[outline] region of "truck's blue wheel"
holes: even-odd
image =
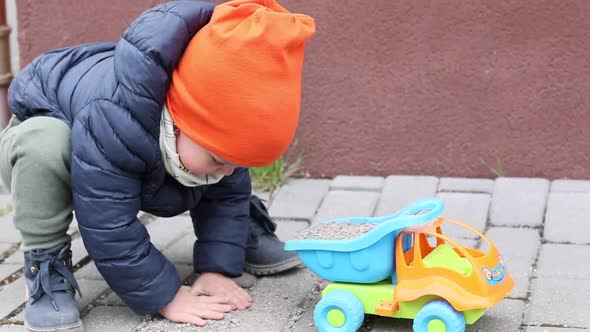
[[[436,300],[426,304],[418,313],[414,319],[413,328],[414,332],[465,332],[465,321],[464,314],[455,310],[448,302],[441,300]]]
[[[353,294],[347,291],[341,290],[335,290],[327,294],[316,306],[314,312],[314,318],[315,324],[320,332],[353,332],[358,330],[362,324],[364,319],[364,311],[363,306],[359,299]]]

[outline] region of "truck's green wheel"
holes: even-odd
[[[449,303],[443,300],[436,300],[426,304],[418,313],[414,319],[413,328],[414,332],[465,332],[465,321],[464,314],[455,310]]]
[[[335,290],[327,294],[316,306],[314,312],[314,318],[315,324],[320,332],[353,332],[358,330],[362,324],[364,319],[364,311],[363,306],[359,299],[353,294],[347,291],[341,290]]]

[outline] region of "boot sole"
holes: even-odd
[[[297,267],[303,264],[299,258],[295,257],[296,258],[279,263],[271,265],[256,265],[246,264],[244,268],[246,272],[256,276],[261,276],[275,274],[289,270]]]
[[[31,332],[83,332],[83,326],[82,322],[76,325],[68,326],[61,328],[36,328],[30,327],[25,321],[24,325],[26,331]]]

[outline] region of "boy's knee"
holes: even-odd
[[[52,164],[56,163],[69,165],[71,157],[71,130],[68,125],[59,119],[48,117],[34,117],[27,120],[18,125],[13,148],[17,156],[29,158],[40,164]]]

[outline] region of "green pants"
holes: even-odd
[[[67,231],[73,215],[72,197],[70,175],[71,147],[70,136],[71,130],[63,121],[49,117],[34,117],[21,122],[13,116],[8,125],[0,134],[0,176],[4,185],[11,192],[14,208],[14,224],[22,236],[21,251],[28,251],[34,249],[46,249],[70,240]]]

